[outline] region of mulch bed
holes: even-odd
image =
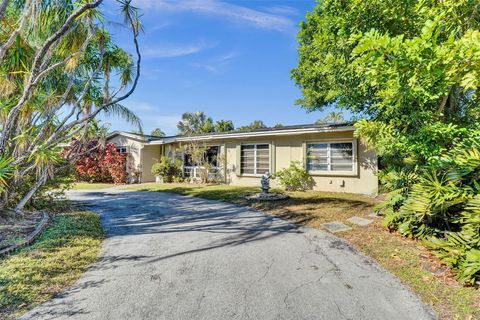
[[[16,244],[25,241],[30,234],[35,230],[37,226],[41,221],[43,217],[43,213],[39,212],[27,213],[17,213],[12,211],[0,210],[0,251],[8,247]]]

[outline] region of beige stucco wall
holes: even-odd
[[[260,176],[247,176],[238,174],[238,157],[237,153],[241,144],[250,143],[270,143],[270,169],[272,173],[289,166],[292,161],[299,161],[305,164],[305,144],[310,141],[320,141],[353,140],[356,146],[357,171],[353,174],[344,175],[328,173],[312,175],[315,182],[314,190],[355,193],[374,195],[378,193],[377,158],[373,152],[367,151],[363,143],[353,137],[353,131],[277,136],[273,135],[258,138],[212,139],[208,141],[207,145],[219,145],[224,155],[226,178],[226,183],[233,185],[246,186],[260,186]],[[108,140],[119,146],[129,146],[129,152],[127,171],[132,178],[134,169],[141,171],[141,182],[154,182],[155,178],[151,171],[152,165],[157,162],[163,153],[168,156],[173,157],[176,151],[180,150],[180,143],[165,145],[149,145],[142,141],[118,135]],[[272,186],[278,186],[274,180]]]
[[[155,182],[155,176],[151,173],[151,169],[153,164],[158,162],[161,156],[160,151],[161,147],[158,145],[145,145],[141,151],[142,165],[142,182]]]
[[[237,145],[242,143],[261,142],[269,142],[271,150],[271,162],[270,166],[272,173],[287,167],[290,165],[291,161],[300,161],[303,165],[305,161],[304,143],[311,141],[347,140],[354,139],[353,132],[337,132],[335,133],[321,133],[300,135],[284,136],[273,136],[269,138],[255,140],[249,139],[240,139],[232,141],[227,141],[226,145],[227,155],[227,182],[233,185],[254,186],[260,186],[260,177],[242,176],[237,175],[235,168],[237,160]],[[312,175],[315,182],[314,189],[324,191],[355,193],[374,195],[378,194],[378,179],[376,175],[377,167],[377,157],[372,151],[366,151],[365,147],[361,141],[355,139],[357,146],[357,174],[343,175],[328,173]],[[273,181],[272,186],[277,186],[277,182]]]
[[[289,166],[291,161],[299,161],[304,164],[305,151],[304,144],[309,141],[318,141],[353,140],[356,145],[357,170],[355,174],[343,175],[329,173],[325,173],[320,175],[312,175],[315,182],[314,189],[324,191],[355,193],[374,195],[378,194],[377,161],[377,157],[374,152],[367,151],[364,145],[360,140],[354,139],[352,130],[344,132],[338,132],[276,136],[269,136],[257,138],[245,138],[214,140],[209,140],[209,145],[217,145],[224,146],[226,167],[226,182],[231,185],[248,186],[260,186],[260,176],[242,176],[237,174],[237,156],[238,146],[245,143],[270,143],[270,158],[271,162],[270,167],[272,173]],[[174,146],[167,146],[166,150],[172,150]],[[277,186],[276,182],[272,181],[272,186]],[[174,147],[178,147],[177,143]]]
[[[140,157],[140,151],[143,147],[144,143],[143,141],[131,139],[121,135],[117,135],[107,140],[108,143],[114,143],[117,147],[124,146],[129,148],[129,152],[127,156],[127,170],[128,176],[127,181],[129,182],[133,181],[134,177],[135,177],[134,172],[140,169],[141,160]]]
[[[151,182],[155,180],[155,178],[151,172],[151,168],[153,163],[157,162],[160,157],[160,145],[146,145],[144,141],[130,138],[122,135],[117,135],[107,140],[110,143],[114,143],[117,147],[124,146],[129,147],[129,153],[127,157],[127,169],[128,177],[127,181],[131,182],[135,181],[135,172],[140,172],[140,182]]]

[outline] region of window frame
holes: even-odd
[[[267,145],[268,147],[268,171],[271,172],[271,158],[272,160],[271,151],[271,144],[268,142],[250,142],[248,143],[241,143],[240,146],[240,176],[246,177],[250,176],[251,177],[260,177],[265,173],[257,173],[257,146],[260,145]],[[242,147],[244,146],[254,146],[254,173],[243,173],[242,166]]]
[[[358,150],[357,143],[357,139],[318,139],[316,140],[311,140],[305,141],[304,160],[305,158],[305,169],[310,175],[317,176],[358,176],[358,158],[357,154]],[[337,143],[352,143],[352,171],[335,171],[331,170],[331,145]],[[327,144],[327,170],[309,170],[308,165],[308,146],[312,144]]]
[[[130,153],[129,146],[116,146],[116,150],[118,154],[127,155]],[[125,152],[122,152],[119,150],[124,149],[125,149]]]

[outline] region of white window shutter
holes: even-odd
[[[242,175],[241,174],[241,145],[240,143],[236,145],[236,157],[235,170],[235,174],[238,176]]]
[[[304,141],[302,144],[302,151],[303,155],[302,160],[302,164],[305,170],[306,168],[307,170],[307,143]]]
[[[276,172],[276,157],[275,159],[276,152],[276,148],[275,141],[271,141],[270,146],[270,155],[269,153],[270,160],[270,173],[273,174]]]

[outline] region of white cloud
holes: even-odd
[[[159,128],[164,131],[168,135],[175,135],[177,132],[177,124],[181,119],[181,114],[169,113],[172,108],[161,107],[144,101],[125,100],[124,105],[137,114],[141,118],[144,131],[148,135],[154,128]],[[123,130],[128,131],[132,129],[131,126],[121,119],[111,118],[105,120],[112,125],[111,130]]]
[[[293,10],[287,10],[287,6],[273,8],[268,12],[261,11],[238,5],[216,0],[184,0],[180,1],[176,0],[138,0],[134,3],[144,10],[148,10],[153,9],[165,11],[190,11],[213,15],[240,22],[246,23],[255,27],[291,33],[295,26],[295,22],[291,19],[283,15],[287,14],[291,14]]]
[[[203,69],[209,72],[213,73],[217,73],[223,70],[232,60],[238,56],[238,53],[234,51],[227,53],[210,60],[206,62],[199,62],[191,63],[190,65],[197,68]]]
[[[182,56],[191,55],[216,46],[216,44],[208,43],[202,40],[201,40],[196,43],[186,44],[176,44],[168,43],[153,45],[147,45],[142,49],[144,57],[153,58],[170,58]]]
[[[150,33],[160,30],[170,27],[174,25],[175,24],[169,21],[162,21],[160,22],[159,22],[150,27],[146,31]]]
[[[299,12],[296,8],[284,5],[279,5],[275,6],[269,7],[264,7],[264,10],[271,13],[279,15],[286,15],[295,16],[299,14]]]
[[[155,110],[155,107],[148,103],[144,102],[129,102],[126,106],[136,113],[148,112],[151,111]]]
[[[151,129],[158,127],[160,128],[168,134],[171,135],[175,134],[177,131],[177,125],[178,123],[181,119],[181,115],[156,115],[158,116],[152,116],[150,121],[149,119],[149,121],[152,125]]]

